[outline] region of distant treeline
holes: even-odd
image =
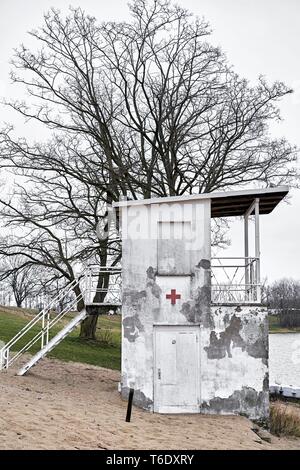
[[[300,309],[285,309],[287,310],[278,311],[278,316],[279,324],[281,327],[288,328],[300,327]]]
[[[273,311],[277,313],[280,327],[289,328],[300,327],[300,281],[292,279],[282,279],[275,282],[271,285],[265,288],[265,300],[269,308]]]

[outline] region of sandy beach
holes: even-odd
[[[160,415],[149,413],[134,407],[132,413],[132,419],[130,423],[125,422],[127,403],[121,400],[117,387],[120,372],[78,363],[66,363],[56,360],[44,359],[25,377],[16,376],[13,370],[0,373],[0,449],[159,449],[300,449],[300,439],[289,439],[272,437],[272,443],[263,442],[251,429],[252,423],[244,417],[232,416],[183,415]]]

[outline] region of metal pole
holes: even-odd
[[[255,245],[256,267],[256,298],[257,302],[261,302],[260,278],[260,242],[259,221],[259,198],[256,198],[255,201]]]
[[[50,314],[50,309],[47,310],[47,315],[46,330],[46,344],[48,344],[49,340],[49,330]]]
[[[6,369],[8,369],[9,363],[9,352],[10,352],[8,348],[5,352],[5,357]]]
[[[126,422],[130,422],[131,418],[132,404],[133,400],[134,390],[133,388],[130,388],[129,393],[128,403],[127,410],[126,418]]]
[[[93,283],[92,275],[93,275],[92,271],[92,267],[91,266],[89,270],[88,287],[88,301],[91,302],[92,302],[92,297],[93,299],[92,292],[93,286],[92,281]]]
[[[249,294],[249,268],[248,264],[249,260],[249,241],[248,220],[248,214],[244,214],[244,246],[245,266],[245,300],[248,300]]]
[[[42,319],[42,328],[41,343],[41,349],[43,349],[44,345],[44,335],[45,319],[45,312],[43,312]]]
[[[88,271],[86,270],[84,275],[83,288],[84,301],[86,305],[88,302]]]

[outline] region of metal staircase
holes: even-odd
[[[59,293],[51,302],[25,325],[0,351],[0,369],[7,369],[24,353],[30,350],[34,345],[39,344],[39,349],[23,367],[19,370],[18,375],[23,375],[56,346],[84,320],[89,314],[89,306],[98,306],[110,308],[117,308],[121,306],[120,295],[121,289],[120,280],[121,268],[107,267],[101,267],[89,266],[80,276],[65,287]],[[98,288],[98,282],[99,274],[109,275],[109,285],[105,288]],[[84,307],[79,313],[75,313],[79,302],[83,303]],[[53,327],[61,323],[62,329],[57,332],[57,326],[54,333]],[[65,300],[66,304],[59,312],[57,308]],[[97,296],[98,296],[106,301],[97,301]],[[20,350],[16,351],[18,343]],[[74,294],[76,290],[79,294]]]
[[[87,316],[86,310],[85,309],[77,315],[58,333],[39,351],[18,371],[17,375],[23,375],[41,359],[48,353],[64,339],[68,334],[72,332],[74,328],[80,324]]]

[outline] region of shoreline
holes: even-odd
[[[269,334],[276,334],[274,333],[280,334],[295,333],[293,334],[300,333],[300,328],[291,329],[285,328],[281,328],[275,329],[273,328],[269,328]]]

